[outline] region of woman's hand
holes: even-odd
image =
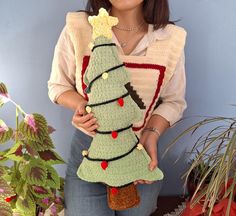
[[[155,169],[158,165],[157,150],[157,145],[158,139],[159,137],[154,133],[150,131],[146,131],[141,135],[140,139],[140,143],[143,144],[144,147],[149,156],[150,156],[151,160],[151,161],[148,166],[151,171]],[[154,181],[149,181],[140,179],[135,181],[134,184],[139,184],[137,183],[144,184],[152,184],[153,182]]]
[[[95,118],[93,113],[87,113],[85,109],[87,102],[85,99],[84,101],[80,102],[75,111],[73,116],[72,121],[73,124],[83,128],[84,129],[93,135],[97,134],[93,131],[99,127],[99,125],[97,123],[97,119]]]

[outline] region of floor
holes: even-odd
[[[151,215],[152,216],[163,216],[163,215],[171,212],[181,204],[185,199],[184,197],[176,196],[166,196],[164,197],[159,197],[157,202],[158,204],[158,208],[156,212]]]

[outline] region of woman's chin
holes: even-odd
[[[120,11],[129,11],[134,9],[140,5],[143,1],[144,0],[110,0],[111,3],[113,7]]]

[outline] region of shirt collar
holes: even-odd
[[[150,46],[150,44],[158,40],[165,40],[169,38],[170,37],[170,33],[164,28],[161,28],[153,31],[154,26],[153,24],[149,24],[148,27],[148,31],[139,42],[132,52],[131,51],[130,55],[141,55],[146,49],[146,48]],[[115,35],[112,30],[112,41],[117,44],[117,45],[119,52],[124,54],[119,42],[118,41]]]
[[[149,24],[148,34],[150,35],[153,34],[155,39],[160,40],[164,40],[169,38],[170,37],[170,33],[168,32],[166,28],[159,28],[158,30],[154,30],[153,32],[154,25],[153,24]]]

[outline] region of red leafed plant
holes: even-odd
[[[58,175],[52,165],[65,163],[63,159],[53,150],[55,148],[50,135],[55,129],[48,125],[46,119],[39,113],[28,114],[17,104],[9,96],[6,86],[2,83],[0,83],[0,108],[7,103],[15,104],[16,110],[16,128],[11,128],[0,118],[0,145],[7,144],[11,144],[10,148],[0,151],[0,215],[9,216],[13,215],[28,216],[33,216],[44,213],[46,209],[51,208],[51,215],[55,215],[62,210],[64,205],[63,201],[64,179]],[[13,165],[11,167],[3,165],[7,161],[13,161]]]

